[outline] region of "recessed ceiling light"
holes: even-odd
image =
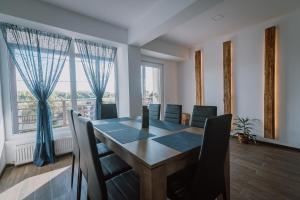
[[[213,17],[211,17],[211,19],[217,22],[218,21],[219,21],[224,18],[224,15],[219,14]]]

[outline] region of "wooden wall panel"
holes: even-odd
[[[232,78],[231,74],[232,67],[231,69],[232,64],[231,55],[231,41],[227,41],[223,43],[223,69],[224,87],[224,114],[227,114],[232,113],[232,109],[231,106],[232,102],[231,95],[232,97],[231,84],[232,80],[230,79]]]
[[[199,50],[195,52],[195,71],[196,89],[196,104],[198,105],[202,105],[202,73],[202,55],[201,50]]]
[[[264,80],[265,78],[264,85],[264,134],[265,138],[269,138],[274,139],[275,137],[275,57],[276,51],[275,53],[276,41],[276,27],[270,27],[265,30],[265,70],[264,74],[265,74]]]

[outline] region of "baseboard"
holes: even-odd
[[[274,143],[269,142],[260,140],[256,140],[256,142],[262,144],[275,147],[278,148],[279,148],[295,151],[300,152],[300,148],[293,147],[285,145]],[[232,138],[237,139],[237,136],[232,136]]]
[[[292,147],[280,144],[272,143],[264,141],[258,140],[257,139],[257,143],[265,144],[266,145],[275,147],[280,148],[281,148],[294,151],[300,152],[300,149],[295,147]]]

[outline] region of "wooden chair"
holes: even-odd
[[[194,105],[192,116],[192,119],[191,126],[195,127],[204,128],[206,119],[208,118],[217,116],[217,107],[215,106],[202,106]]]
[[[182,110],[182,105],[168,104],[167,104],[166,108],[164,121],[170,122],[178,124],[181,124]]]
[[[160,113],[161,105],[159,104],[149,104],[149,119],[160,120]]]
[[[186,200],[195,199],[212,200],[216,198],[220,195],[222,195],[224,200],[227,199],[224,169],[224,164],[228,150],[230,133],[232,116],[231,114],[221,116],[207,119],[204,134],[204,138],[198,162],[194,165],[188,168],[168,177],[168,185],[167,189],[168,197],[172,200]]]
[[[96,146],[96,142],[92,123],[88,119],[81,117],[76,116],[74,119],[75,128],[82,133],[78,137],[79,144],[81,157],[80,168],[80,180],[83,174],[87,182],[87,198],[93,200],[121,200],[130,199],[135,200],[139,199],[139,181],[137,177],[132,170],[121,173],[108,180],[105,175],[105,160],[98,158]],[[110,157],[110,155],[106,157]]]
[[[101,107],[101,119],[107,119],[118,118],[117,109],[117,108],[116,104],[102,104]]]

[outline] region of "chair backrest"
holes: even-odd
[[[71,109],[72,110],[68,110],[67,115],[68,120],[69,124],[69,126],[73,140],[73,154],[78,157],[79,157],[79,146],[77,137],[74,125],[73,115],[74,111]]]
[[[101,107],[101,119],[107,119],[118,118],[117,109],[117,108],[116,104],[102,104]]]
[[[75,116],[74,121],[75,129],[81,132],[77,136],[80,149],[80,159],[82,163],[80,166],[81,171],[87,182],[87,190],[89,199],[94,200],[107,200],[107,191],[100,160],[98,156],[96,145],[96,141],[94,133],[93,124],[86,118],[79,116]]]
[[[164,120],[170,122],[174,123],[181,124],[182,112],[182,105],[168,104],[167,103],[165,114],[165,116]]]
[[[215,199],[219,195],[226,190],[225,182],[224,165],[229,145],[229,141],[231,126],[232,115],[230,114],[224,115],[207,119],[204,132],[204,137],[198,162],[191,195],[197,199]]]
[[[192,119],[191,126],[195,127],[204,128],[206,119],[208,118],[217,116],[217,107],[215,106],[202,106],[194,105],[192,116]]]
[[[161,105],[159,104],[149,104],[149,119],[161,120],[160,119],[160,113]]]

